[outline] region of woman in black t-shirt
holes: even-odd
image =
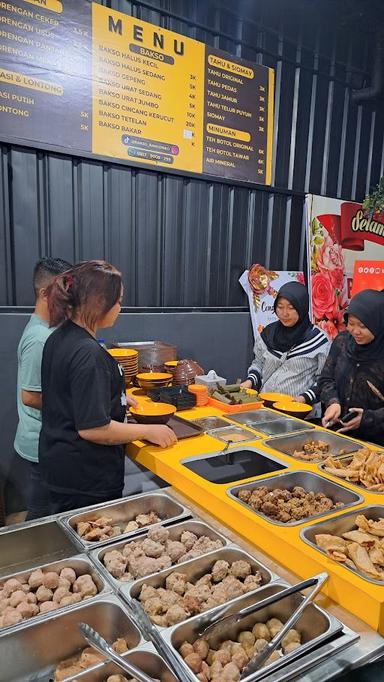
[[[47,292],[51,326],[58,326],[45,343],[42,362],[42,425],[39,449],[39,460],[49,487],[52,504],[52,514],[121,497],[124,484],[124,444],[131,440],[145,439],[162,447],[171,446],[176,440],[173,430],[163,425],[124,424],[127,403],[123,371],[118,363],[96,341],[96,329],[113,326],[119,313],[123,289],[121,275],[114,267],[103,261],[89,261],[75,266],[54,280]]]

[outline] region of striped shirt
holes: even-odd
[[[257,335],[254,347],[254,359],[248,370],[247,379],[251,380],[253,386],[257,391],[272,392],[283,392],[293,397],[301,395],[305,398],[306,403],[312,405],[318,401],[319,393],[317,382],[329,352],[330,342],[322,330],[315,328],[315,333],[311,339],[295,346],[285,353],[277,350],[269,350],[259,334]]]

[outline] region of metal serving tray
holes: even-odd
[[[182,505],[163,492],[149,493],[131,496],[121,500],[107,503],[90,509],[86,509],[78,513],[61,517],[60,521],[70,533],[84,548],[89,549],[106,545],[121,539],[134,537],[141,534],[147,530],[149,526],[115,536],[99,542],[87,542],[76,533],[76,524],[82,521],[94,520],[102,515],[111,516],[113,525],[126,524],[140,514],[154,511],[161,517],[162,521],[149,527],[154,527],[171,523],[177,520],[191,516],[190,511]]]
[[[189,531],[196,534],[199,537],[204,535],[213,540],[221,540],[223,547],[230,545],[229,540],[206,524],[201,521],[186,521],[173,525],[168,528],[170,540],[179,540],[181,535],[185,531]],[[99,549],[93,550],[90,555],[98,569],[113,586],[118,589],[123,585],[131,585],[134,581],[129,582],[120,580],[112,576],[106,568],[103,562],[103,558],[106,552],[113,550],[121,550],[129,541],[125,541],[113,544],[113,547],[110,546]],[[146,533],[135,540],[144,540],[148,534],[149,528]],[[181,566],[186,562],[174,563],[172,567],[177,567]]]
[[[331,473],[326,470],[324,461],[318,465],[319,469],[324,472],[328,475],[340,479],[338,480],[344,481],[351,485],[355,486],[362,489],[367,492],[373,493],[376,495],[384,495],[384,491],[371,490],[365,486],[361,483],[346,479],[343,477],[339,476],[335,473]],[[337,458],[339,462],[348,465],[353,459],[350,455],[342,457],[341,456]],[[384,456],[384,451],[377,450],[376,452]]]
[[[87,645],[77,626],[78,622],[85,622],[98,631],[107,641],[111,642],[124,635],[132,648],[142,644],[143,640],[139,631],[129,617],[122,602],[114,594],[101,597],[75,605],[67,612],[46,618],[41,622],[32,624],[32,620],[26,624],[24,628],[13,631],[0,638],[1,682],[45,681],[52,679],[55,668],[62,661],[80,653]]]
[[[362,445],[349,439],[330,432],[323,431],[319,431],[315,434],[311,431],[299,433],[283,437],[276,437],[272,439],[265,440],[265,445],[281,453],[294,457],[294,450],[302,450],[303,446],[311,440],[318,441],[322,441],[328,444],[330,448],[330,452],[325,455],[325,458],[329,456],[339,457],[345,454],[354,452],[362,448]],[[315,459],[309,461],[314,463],[323,461],[323,459]],[[299,458],[294,458],[298,461],[305,462],[309,460],[303,460]],[[340,454],[338,454],[342,450],[344,451]]]
[[[41,565],[33,569],[40,568],[46,571],[51,570],[56,572],[64,568],[69,567],[73,568],[78,576],[88,573],[91,575],[98,589],[98,595],[102,595],[111,591],[109,584],[95,567],[93,563],[85,554],[78,554],[68,559]],[[24,620],[12,626],[4,626],[0,628],[0,637],[11,630],[21,629],[31,622],[34,623],[48,617],[53,617],[78,605],[63,606],[53,611],[44,614],[40,614]],[[2,578],[0,582],[13,578],[28,578],[33,571],[30,570],[11,574]],[[86,597],[87,603],[91,598],[92,602],[96,597]]]
[[[204,432],[218,428],[222,428],[224,427],[231,426],[230,422],[220,417],[210,416],[209,417],[205,417],[197,419],[191,420],[192,423],[202,428]]]
[[[227,489],[227,494],[249,510],[260,516],[270,523],[280,526],[287,527],[304,524],[311,519],[340,512],[344,508],[359,504],[364,499],[361,495],[328,480],[316,474],[304,471],[292,471],[242,485],[238,485]],[[305,491],[317,493],[321,492],[332,499],[335,502],[342,502],[343,506],[317,514],[309,516],[300,520],[285,523],[273,520],[268,516],[259,511],[254,510],[252,507],[238,498],[238,493],[242,490],[258,488],[265,486],[272,491],[276,489],[291,489],[296,486],[301,486]]]
[[[317,546],[315,539],[315,535],[320,534],[324,534],[341,535],[346,532],[357,529],[355,519],[357,515],[365,515],[370,519],[377,520],[384,517],[384,505],[370,505],[359,509],[358,511],[352,511],[341,515],[336,518],[320,522],[307,527],[300,532],[301,539],[307,544],[323,554],[329,559],[331,559],[324,550]],[[361,572],[341,562],[337,562],[339,566],[343,566],[346,570],[350,571],[359,576],[363,579],[371,583],[383,586],[384,581],[377,580],[367,577]]]
[[[238,445],[239,443],[252,441],[260,439],[260,437],[247,429],[237,426],[228,424],[226,427],[209,430],[207,434],[216,439],[225,443],[229,443],[234,446]],[[233,435],[236,438],[233,441]]]
[[[239,560],[247,560],[251,565],[253,574],[259,571],[262,577],[261,585],[255,590],[249,592],[249,594],[256,592],[264,585],[277,580],[278,576],[272,572],[248,553],[238,548],[234,545],[186,562],[176,568],[167,569],[140,580],[135,581],[131,586],[122,586],[119,591],[120,595],[129,602],[132,599],[137,599],[144,584],[156,587],[164,587],[167,576],[175,572],[181,572],[187,575],[189,582],[194,583],[205,574],[211,571],[213,564],[219,560],[224,560],[230,563]],[[237,603],[241,597],[237,597],[225,603]],[[161,631],[168,628],[158,626]],[[213,609],[209,609],[204,613],[210,613]]]
[[[137,648],[124,655],[127,660],[141,669],[151,677],[158,679],[162,682],[182,682],[176,679],[164,662],[157,654],[146,648]],[[78,680],[82,682],[106,682],[108,677],[113,674],[117,675],[119,674],[127,677],[128,673],[124,671],[118,666],[112,663],[106,663],[88,669],[82,673],[72,677],[66,678],[66,682]]]
[[[280,418],[272,421],[250,425],[258,431],[266,435],[275,436],[291,433],[310,430],[315,428],[314,426],[300,421],[293,418],[288,418],[280,417]]]
[[[273,673],[297,658],[295,669],[298,679],[300,671],[300,657],[327,640],[342,632],[343,624],[331,615],[313,604],[309,604],[294,627],[301,633],[302,644],[299,648],[264,667],[258,672],[244,678],[244,680],[257,680]],[[255,623],[260,622],[264,623],[271,618],[278,618],[285,622],[303,599],[302,595],[296,594],[285,598],[245,618],[228,628],[221,641],[228,639],[236,641],[238,634],[242,631],[251,629]],[[166,641],[177,651],[183,641],[194,642],[205,624],[206,619],[205,615],[198,615],[183,623],[168,629],[163,635]],[[238,601],[236,606],[232,606],[228,613],[233,613],[242,608],[263,599],[284,589],[287,585],[280,582],[272,584],[260,589],[256,594],[243,596]],[[357,640],[357,636],[351,637],[347,647]],[[185,667],[187,666],[182,658],[178,653],[180,659]],[[337,646],[333,650],[335,654],[338,650]],[[329,657],[329,651],[323,655]],[[319,663],[316,659],[313,663]]]
[[[259,451],[252,446],[239,444],[224,453],[223,449],[218,452],[205,453],[197,456],[190,457],[181,461],[181,464],[191,471],[205,480],[217,484],[232,484],[239,481],[283,470],[288,468],[287,464],[268,454]]]
[[[238,414],[234,414],[230,416],[231,421],[235,421],[245,425],[252,426],[255,428],[257,424],[269,422],[279,420],[282,418],[281,415],[264,408],[260,408],[260,409],[243,412]]]
[[[40,521],[31,525],[24,525],[16,529],[8,528],[0,532],[0,578],[11,573],[34,568],[42,564],[72,556],[78,554],[81,549],[81,545],[75,538],[71,538],[56,521]]]

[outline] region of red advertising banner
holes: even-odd
[[[382,216],[365,217],[360,203],[349,202],[312,195],[306,195],[307,223],[308,271],[311,298],[312,320],[327,333],[330,338],[334,338],[340,330],[344,328],[344,315],[351,295],[355,263],[357,259],[363,270],[360,274],[364,273],[365,268],[370,269],[372,260],[384,266],[384,222]],[[363,288],[384,288],[368,284]],[[353,292],[357,293],[354,286]]]

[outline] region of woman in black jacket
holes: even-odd
[[[351,436],[384,445],[384,400],[377,395],[377,390],[384,396],[384,292],[365,290],[353,297],[348,308],[347,331],[339,334],[333,342],[326,362],[319,380],[320,397],[326,408],[323,420],[323,426],[329,426],[340,422],[342,427],[339,432],[352,431]],[[355,413],[353,418],[344,423],[339,418],[351,412]]]

